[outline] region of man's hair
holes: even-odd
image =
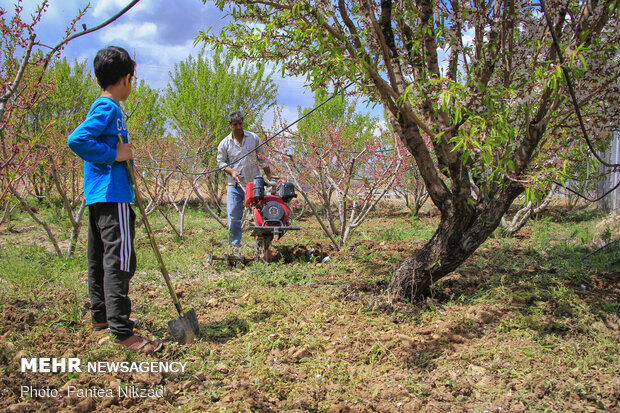
[[[119,80],[128,74],[134,75],[135,63],[131,58],[128,52],[124,48],[113,46],[109,46],[98,51],[93,63],[95,75],[99,84],[102,89],[106,89],[108,86],[116,84]]]
[[[228,122],[230,123],[239,122],[243,122],[244,118],[242,112],[237,110],[232,112],[228,115]]]

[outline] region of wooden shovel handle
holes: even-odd
[[[134,191],[135,199],[139,209],[153,250],[155,254],[162,274],[166,283],[174,304],[180,316],[182,316],[182,309],[178,299],[178,297],[173,287],[167,270],[150,226],[138,187],[133,168],[131,164],[130,160],[126,160],[126,165]],[[123,144],[123,138],[121,134],[118,134],[119,143]]]

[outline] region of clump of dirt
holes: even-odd
[[[606,290],[609,292],[617,294],[616,296],[620,296],[620,272],[601,272],[594,275],[591,282],[594,287],[600,290]]]
[[[302,245],[298,244],[290,246],[288,245],[283,245],[275,246],[275,252],[272,261],[288,264],[295,262],[321,262],[324,258],[328,256],[328,249],[319,243],[308,245]]]
[[[591,249],[596,249],[612,247],[620,242],[620,213],[614,213],[616,214],[611,214],[599,222],[594,228],[594,232],[592,241],[589,245]]]
[[[0,318],[0,332],[15,331],[23,331],[34,324],[36,321],[34,313],[26,308],[28,303],[20,299],[19,301],[7,305],[6,317]]]

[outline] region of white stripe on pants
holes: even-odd
[[[131,249],[130,222],[129,204],[125,203],[118,203],[118,214],[121,238],[120,261],[120,271],[130,272]]]

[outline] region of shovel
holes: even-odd
[[[126,160],[126,164],[134,190],[136,203],[141,213],[145,227],[149,237],[150,243],[158,261],[159,266],[179,316],[169,321],[168,324],[170,331],[175,340],[181,344],[187,344],[192,343],[199,334],[199,326],[195,310],[191,309],[184,314],[177,295],[173,287],[167,270],[154,237],[153,232],[148,221],[146,212],[140,195],[132,166],[130,160]],[[118,133],[119,143],[123,143],[122,135]]]

